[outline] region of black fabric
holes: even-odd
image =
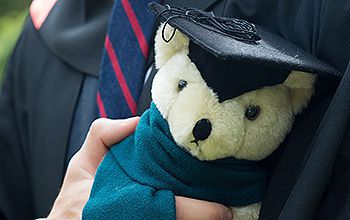
[[[152,68],[149,76],[143,87],[137,106],[137,115],[141,116],[150,106],[152,100],[151,95],[151,89],[153,80],[157,71],[154,64],[149,68]]]
[[[97,76],[99,75],[99,67],[102,54],[104,41],[106,34],[108,22],[112,7],[114,1],[108,0],[101,0],[97,1],[91,0],[61,0],[56,3],[40,30],[41,36],[47,46],[55,55],[74,67],[79,71]]]
[[[26,25],[8,66],[5,81],[1,91],[0,103],[0,212],[8,219],[32,219],[36,217],[43,217],[47,215],[59,191],[63,179],[65,155],[73,114],[83,77],[83,74],[56,57],[45,45],[29,19]]]
[[[92,75],[85,75],[83,81],[76,106],[74,110],[74,114],[71,126],[70,136],[69,137],[68,146],[66,152],[65,166],[67,167],[69,162],[72,157],[81,147],[84,141],[89,130],[91,124],[98,116],[98,108],[96,104],[96,97],[98,85],[98,78]]]
[[[304,161],[303,168],[292,191],[287,200],[285,206],[280,215],[280,218],[285,219],[309,219],[314,217],[320,202],[325,191],[332,172],[334,162],[337,154],[342,142],[348,126],[350,117],[350,86],[350,66],[349,66],[330,105],[310,145],[311,151],[309,157]]]
[[[294,44],[315,55],[320,59],[330,64],[344,73],[349,61],[350,49],[349,38],[350,40],[350,32],[345,27],[349,26],[350,14],[350,2],[346,0],[333,1],[331,0],[295,0],[291,1],[285,0],[272,0],[268,1],[252,0],[236,0],[232,1],[226,1],[226,5],[223,15],[233,15],[238,18],[246,19],[251,22],[262,26],[268,30],[273,32],[281,36]]]
[[[20,53],[14,53],[11,58],[8,64],[7,73],[3,83],[0,95],[0,178],[0,219],[24,219],[33,216],[33,208],[30,202],[32,200],[31,189],[29,184],[29,170],[25,164],[28,159],[24,156],[23,151],[28,151],[23,147],[26,137],[25,135],[19,136],[18,135],[22,127],[14,122],[18,120],[16,112],[17,105],[14,100],[16,93],[13,88],[13,85],[16,80],[16,76],[12,73],[17,71],[18,67],[16,64],[16,60],[20,58]],[[20,123],[26,127],[29,124],[25,121]],[[20,45],[24,40],[22,36],[18,41]],[[19,44],[15,50],[18,51],[20,47]],[[27,25],[24,30],[28,29]],[[14,210],[16,206],[18,210]],[[16,211],[21,209],[21,212]]]
[[[302,168],[302,164],[305,158],[308,147],[312,140],[315,133],[332,98],[332,94],[323,101],[323,102],[316,106],[309,113],[305,113],[304,118],[296,123],[295,122],[294,128],[285,141],[285,145],[283,151],[283,155],[279,160],[279,165],[274,171],[275,178],[279,177],[278,181],[271,180],[269,184],[269,189],[264,197],[269,199],[264,199],[261,215],[262,219],[278,219],[280,211],[282,210],[284,205],[281,201],[287,200],[299,173]],[[268,211],[266,211],[266,207],[269,207]]]
[[[219,102],[221,102],[238,96],[246,92],[258,89],[266,86],[270,86],[282,83],[288,76],[291,70],[280,68],[276,66],[271,66],[255,64],[250,64],[246,62],[241,62],[229,60],[221,59],[206,51],[196,44],[191,42],[190,41],[189,52],[189,57],[196,66],[200,72],[202,77],[206,83],[218,96]]]
[[[346,136],[343,141],[342,146],[338,154],[335,162],[334,169],[332,176],[330,179],[329,184],[320,205],[318,209],[319,211],[316,218],[319,219],[327,219],[332,220],[336,216],[340,219],[348,219],[350,215],[350,189],[349,185],[350,181],[350,148],[350,130],[348,126]]]

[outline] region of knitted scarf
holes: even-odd
[[[174,195],[178,195],[210,201],[218,202],[228,206],[242,206],[254,203],[262,200],[266,185],[266,171],[256,162],[231,158],[209,161],[200,161],[175,143],[171,135],[168,124],[153,102],[150,108],[143,114],[134,133],[123,141],[113,146],[102,162],[97,171],[89,200],[83,211],[83,219],[176,219]]]

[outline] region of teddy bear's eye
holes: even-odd
[[[178,85],[178,90],[181,91],[182,90],[187,86],[188,82],[184,80],[180,79],[182,80],[179,80]]]
[[[260,112],[260,108],[259,106],[255,106],[251,105],[252,106],[248,106],[245,111],[245,116],[248,120],[252,120],[251,121],[256,119],[259,116]]]

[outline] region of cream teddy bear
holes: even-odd
[[[158,72],[153,80],[152,93],[153,102],[150,109],[144,113],[134,134],[112,148],[98,169],[90,198],[84,209],[83,218],[92,219],[176,219],[176,211],[174,195],[179,195],[218,202],[232,207],[234,219],[258,219],[260,207],[266,185],[266,174],[259,162],[276,150],[283,141],[292,127],[295,116],[306,107],[314,91],[315,75],[291,70],[284,82],[251,90],[235,96],[235,90],[226,90],[219,84],[213,87],[218,79],[210,79],[211,76],[199,70],[199,63],[193,60],[208,57],[205,63],[217,59],[190,42],[188,37],[177,30],[173,36],[174,27],[161,25],[155,37],[155,59]],[[231,76],[237,70],[224,68]],[[202,51],[195,56],[191,50]],[[163,40],[172,38],[168,43]]]
[[[163,34],[163,25],[159,29],[155,40],[156,66],[159,70],[154,79],[152,90],[153,101],[169,125],[170,131],[176,143],[200,160],[208,161],[231,157],[238,159],[258,161],[264,159],[277,149],[291,129],[296,115],[302,111],[307,105],[314,92],[315,75],[298,71],[292,71],[283,83],[250,91],[236,97],[220,102],[217,94],[207,85],[200,72],[188,56],[190,40],[178,30],[169,43],[164,42],[163,37],[170,38],[174,30],[169,24]],[[260,208],[260,202],[242,207],[231,207],[238,219],[257,219]],[[205,130],[201,137],[196,137],[196,128]]]

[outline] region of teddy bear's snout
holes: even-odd
[[[197,144],[198,146],[198,141],[200,140],[204,140],[208,138],[211,133],[212,128],[211,123],[208,119],[204,118],[196,122],[196,123],[192,131],[193,135],[195,139],[195,140],[191,142],[193,142]]]

